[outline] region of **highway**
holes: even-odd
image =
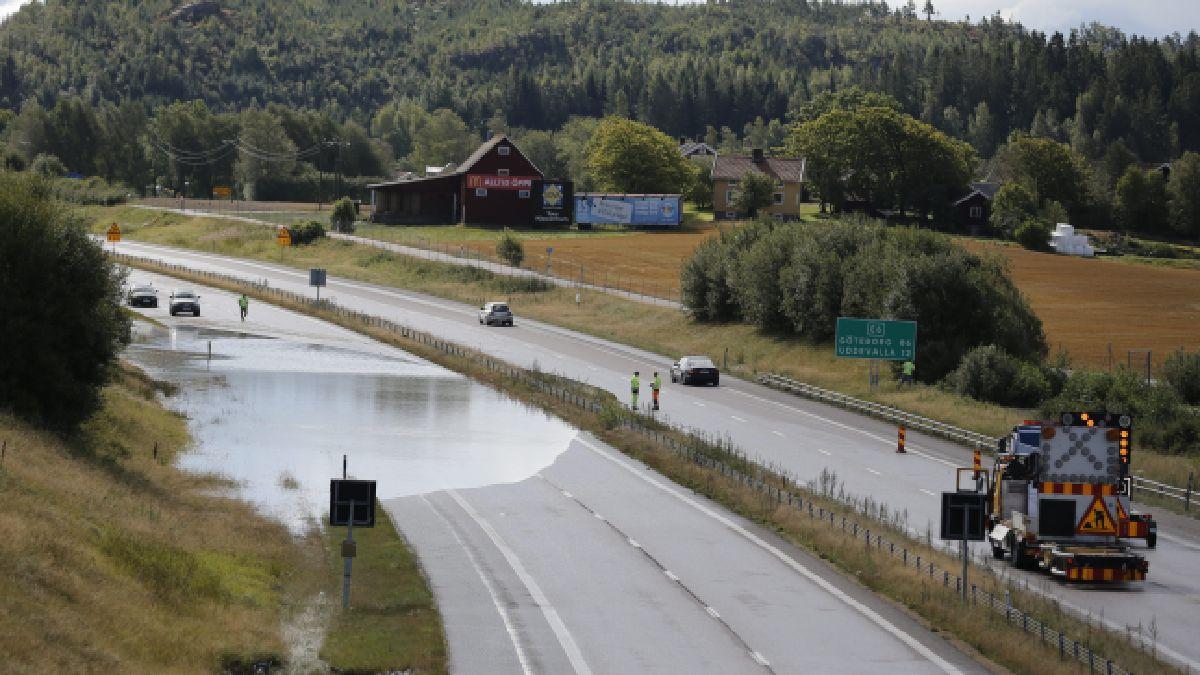
[[[459,487],[441,487],[465,478],[462,454],[447,446],[440,457],[406,448],[363,450],[361,442],[380,435],[383,421],[370,415],[355,424],[347,407],[364,381],[331,387],[319,405],[326,416],[340,417],[339,442],[352,447],[352,473],[378,480],[380,500],[424,564],[445,621],[454,673],[750,673],[848,672],[983,673],[986,668],[916,620],[777,536],[682,488],[586,434],[546,435],[537,443],[555,448],[522,448],[498,438],[491,450],[509,465],[522,464],[522,474],[514,477],[495,462],[489,478]],[[225,440],[202,468],[268,484],[284,469],[302,484],[264,499],[281,518],[305,517],[319,503],[329,475],[340,467],[319,430],[296,433],[262,419],[279,399],[281,384],[309,381],[277,378],[279,369],[316,378],[334,363],[356,364],[366,374],[381,366],[415,379],[461,377],[338,327],[256,302],[246,323],[238,320],[235,294],[133,270],[134,282],[152,281],[162,291],[186,285],[202,295],[203,316],[169,317],[165,307],[140,311],[170,327],[168,343],[192,354],[203,340],[184,343],[183,333],[197,333],[217,342],[215,373],[247,422],[224,418],[216,435]],[[283,457],[262,438],[256,444],[243,426],[265,424],[268,435],[286,437]],[[465,409],[455,397],[420,412],[467,424],[451,412]],[[307,495],[309,504],[294,505],[294,495]],[[455,430],[447,430],[445,444],[455,443]],[[505,420],[492,420],[497,431],[505,431]],[[192,379],[183,375],[184,398]],[[250,488],[256,504],[264,497]]]
[[[665,386],[662,417],[673,423],[728,437],[759,460],[785,470],[802,480],[813,480],[824,468],[835,472],[849,493],[868,496],[907,513],[909,528],[916,532],[937,531],[940,491],[953,489],[954,468],[971,464],[965,448],[910,432],[908,455],[895,454],[895,430],[890,425],[731,378],[724,378],[720,388]],[[519,322],[515,328],[488,328],[478,325],[473,307],[406,291],[332,278],[323,294],[346,307],[386,317],[525,366],[536,366],[604,387],[622,397],[627,396],[629,374],[639,369],[646,378],[654,369],[666,375],[671,359],[619,344],[521,318],[521,307],[514,306]],[[1152,568],[1146,584],[1103,590],[1066,586],[1034,573],[1015,573],[1014,577],[1117,630],[1155,631],[1159,653],[1189,668],[1200,670],[1200,641],[1193,639],[1200,624],[1200,528],[1192,520],[1156,513],[1160,519],[1159,548],[1145,552]],[[275,265],[124,241],[119,247],[123,252],[257,280],[267,279],[272,286],[308,293],[306,272]]]

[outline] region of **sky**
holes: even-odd
[[[1028,27],[1048,32],[1057,30],[1065,32],[1082,24],[1094,21],[1118,27],[1125,32],[1154,37],[1161,37],[1177,32],[1185,36],[1191,29],[1200,32],[1200,0],[934,0],[934,6],[944,20],[959,20],[969,15],[973,22],[998,11],[1006,18],[1018,21]],[[0,0],[0,18],[8,15],[27,2],[27,0]],[[888,0],[892,7],[902,4],[903,0]],[[918,0],[916,4],[921,9],[924,5],[924,0]]]

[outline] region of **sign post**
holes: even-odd
[[[320,299],[320,288],[327,285],[327,277],[326,270],[322,268],[310,268],[309,275],[309,285],[316,288],[316,298],[318,302]]]
[[[121,239],[121,230],[118,224],[114,222],[107,231],[107,241],[113,244],[112,250],[116,252],[116,245]]]
[[[941,540],[960,540],[961,546],[962,572],[961,576],[962,582],[961,592],[964,604],[967,600],[968,558],[968,541],[985,541],[987,494],[982,492],[964,491],[942,492],[941,531]]]
[[[343,582],[343,609],[349,608],[352,561],[356,554],[356,544],[353,538],[353,526],[373,527],[375,519],[375,504],[376,482],[372,480],[353,480],[343,479],[331,479],[330,494],[330,526],[346,525],[347,529],[346,539],[342,543],[341,551],[344,559]]]
[[[283,253],[285,248],[291,246],[292,240],[290,230],[286,227],[280,227],[277,232],[276,237],[276,242],[280,249],[280,260],[283,261]]]
[[[870,359],[869,376],[869,387],[872,391],[879,385],[880,377],[879,361],[915,361],[917,323],[911,321],[863,319],[839,317],[836,324],[835,343],[835,355],[840,358]]]
[[[546,251],[547,255],[546,272],[547,276],[553,276],[552,273],[551,256],[554,250],[553,247],[547,247]]]

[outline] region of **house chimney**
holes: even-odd
[[[754,148],[752,151],[752,158],[754,163],[758,164],[762,164],[765,160],[764,153],[763,149],[759,148]]]

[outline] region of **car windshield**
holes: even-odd
[[[178,299],[190,299],[195,297],[193,293],[185,291],[183,292],[177,292],[174,296]]]
[[[132,292],[139,293],[153,293],[154,289],[150,287],[135,287]]]
[[[703,357],[695,357],[687,359],[687,366],[695,368],[714,368],[715,366],[710,359]]]
[[[496,304],[492,306],[492,311],[497,312],[508,312],[509,308],[504,304]]]

